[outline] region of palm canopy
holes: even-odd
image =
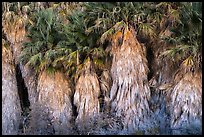
[[[48,9],[44,11],[40,11],[31,16],[30,23],[31,21],[31,25],[28,30],[28,38],[32,39],[30,40],[32,41],[24,43],[21,58],[22,63],[35,67],[37,66],[37,70],[41,69],[38,67],[43,67],[49,64],[44,64],[45,60],[47,61],[45,62],[52,62],[55,54],[55,50],[54,48],[61,39],[60,40],[60,35],[56,29],[57,22],[56,17],[52,9]]]
[[[104,57],[105,53],[103,49],[95,44],[94,40],[96,40],[97,35],[93,33],[89,35],[85,34],[85,26],[83,23],[84,16],[80,10],[76,9],[72,14],[67,16],[68,23],[65,23],[63,19],[63,15],[59,13],[55,13],[53,8],[50,8],[43,10],[33,14],[32,18],[30,20],[30,26],[28,30],[28,36],[32,41],[24,43],[23,50],[21,57],[21,60],[23,63],[36,68],[37,72],[41,71],[42,69],[46,69],[50,70],[59,69],[63,68],[64,71],[68,72],[68,74],[72,74],[76,72],[77,68],[82,68],[85,61],[88,57],[91,57],[95,64],[99,66],[103,65]]]
[[[97,3],[93,2],[85,2],[78,7],[73,9],[71,12],[67,13],[69,8],[65,8],[56,12],[52,12],[56,7],[60,7],[59,3],[50,8],[34,13],[30,23],[33,24],[29,30],[29,37],[31,38],[31,42],[25,43],[22,56],[22,62],[41,68],[47,68],[51,67],[58,68],[64,65],[64,69],[70,73],[74,73],[85,60],[89,57],[94,60],[95,65],[104,63],[105,51],[106,46],[105,45],[107,40],[113,40],[112,37],[120,31],[124,31],[125,26],[129,25],[133,26],[136,31],[136,36],[139,40],[144,37],[148,41],[163,39],[167,41],[176,42],[176,49],[191,49],[191,51],[183,50],[190,53],[193,49],[193,53],[198,53],[198,48],[200,52],[200,49],[201,40],[196,41],[201,38],[201,32],[202,28],[200,24],[202,23],[202,14],[198,3],[193,3],[192,6],[187,3],[161,2],[160,3],[154,2],[101,2]],[[171,31],[173,35],[164,36],[159,34],[168,29]],[[191,40],[190,44],[185,42],[187,38]],[[164,55],[171,52],[167,50]],[[67,22],[62,21],[66,17]],[[192,25],[196,27],[196,29],[192,29]],[[194,48],[188,48],[189,45]],[[181,50],[175,50],[180,53]],[[190,22],[186,21],[190,19]],[[192,46],[193,42],[195,46]]]
[[[176,61],[181,63],[185,66],[197,68],[200,68],[201,63],[202,45],[202,3],[194,3],[190,4],[186,3],[183,7],[180,14],[181,14],[181,18],[180,19],[181,23],[177,26],[172,28],[171,30],[172,32],[172,36],[165,37],[164,40],[168,43],[175,45],[174,47],[168,50],[167,50],[163,53],[160,55],[167,55],[171,57]]]
[[[178,22],[179,22],[179,15],[180,7],[183,5],[179,3],[165,2],[160,3],[150,2],[104,2],[96,3],[92,2],[94,3],[88,3],[84,4],[85,8],[85,13],[83,14],[87,14],[85,20],[85,22],[89,22],[86,31],[87,33],[92,32],[97,32],[100,34],[102,34],[113,27],[113,26],[122,21],[126,24],[130,24],[137,31],[137,35],[142,36],[149,38],[155,38],[164,26],[163,24],[168,24],[165,22],[172,22],[173,26],[174,25]]]

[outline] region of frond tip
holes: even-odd
[[[185,59],[182,63],[184,66],[190,67],[194,65],[193,57],[191,56],[189,56],[189,57]]]

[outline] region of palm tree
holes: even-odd
[[[81,73],[77,81],[75,89],[74,100],[74,104],[77,108],[77,112],[78,114],[76,119],[76,123],[78,127],[78,128],[81,132],[86,131],[87,126],[89,122],[94,120],[99,113],[100,108],[98,99],[100,92],[100,87],[99,83],[98,78],[94,69],[93,63],[89,60],[91,59],[89,57],[84,64],[84,66],[80,73]]]
[[[26,37],[27,33],[26,30],[28,23],[28,22],[32,23],[30,19],[29,20],[29,15],[32,10],[32,3],[28,3],[28,5],[25,4],[20,2],[21,3],[9,3],[5,2],[4,4],[6,8],[5,9],[3,15],[3,30],[8,40],[11,44],[12,50],[14,55],[15,65],[18,65],[22,74],[22,76],[25,82],[26,88],[27,86],[29,97],[30,102],[31,100],[31,107],[33,103],[34,105],[35,100],[37,83],[37,77],[32,68],[28,66],[23,66],[23,65],[19,59],[21,55],[22,57],[23,44],[24,42],[28,42],[31,40],[30,39]],[[15,9],[17,9],[15,8],[20,6],[18,5],[22,6],[22,11],[20,11],[20,12],[24,13],[19,15]],[[10,26],[14,26],[15,27],[10,27]]]
[[[117,52],[115,53],[113,57],[113,61],[111,71],[113,79],[113,85],[110,92],[110,97],[112,105],[112,112],[116,111],[116,115],[120,115],[124,116],[124,123],[125,123],[124,127],[131,131],[138,129],[140,128],[138,126],[140,119],[146,120],[150,112],[149,109],[148,101],[150,97],[150,91],[149,87],[147,83],[147,76],[148,70],[147,65],[147,61],[144,55],[144,51],[143,51],[141,46],[138,41],[134,38],[134,32],[133,30],[129,30],[127,29],[122,36],[124,37],[123,42],[123,43],[120,48],[116,48]],[[133,57],[138,58],[138,60],[126,61],[131,59],[127,59],[129,58],[135,58]],[[141,64],[137,67],[135,66],[137,63]],[[141,102],[137,104],[136,100]],[[129,117],[131,116],[127,114],[132,114],[133,116]],[[129,76],[126,79],[125,75]],[[142,93],[138,92],[140,91],[144,91]],[[137,76],[133,75],[135,74],[139,75]],[[127,66],[128,68],[124,67]],[[133,64],[135,65],[130,65]]]
[[[202,124],[202,116],[201,109],[202,105],[201,101],[202,91],[201,93],[202,85],[202,80],[201,82],[202,74],[201,65],[202,59],[201,54],[202,56],[202,25],[201,27],[202,21],[202,17],[201,8],[202,4],[197,3],[185,4],[183,7],[181,21],[182,21],[181,25],[177,27],[174,31],[174,35],[170,38],[176,42],[176,46],[164,52],[165,55],[169,55],[175,59],[180,65],[179,69],[177,71],[174,76],[174,86],[170,89],[172,89],[170,96],[170,100],[169,104],[171,113],[170,112],[171,120],[171,126],[173,134],[202,134],[202,129],[200,128]]]
[[[20,100],[18,94],[16,78],[15,73],[16,73],[15,70],[13,59],[13,55],[12,54],[11,49],[8,45],[8,41],[7,43],[3,38],[2,41],[2,85],[2,134],[5,135],[15,135],[19,134],[19,130],[21,115],[21,111]]]
[[[19,63],[18,58],[20,56],[21,50],[21,45],[23,40],[24,42],[25,38],[25,26],[26,20],[24,16],[20,14],[19,8],[20,4],[21,3],[4,3],[5,7],[6,7],[4,11],[3,12],[3,30],[5,35],[7,39],[10,43],[10,49],[13,55],[12,61],[14,61],[15,70],[17,74],[16,74],[17,79],[18,79],[22,76],[18,74],[24,73],[23,74],[25,78],[26,76],[24,75],[31,74],[21,65],[23,64]],[[26,109],[30,106],[28,105],[23,101],[26,100],[27,100],[26,95],[23,94],[24,90],[20,87],[23,87],[23,83],[22,82],[20,86],[18,81],[17,80],[18,84],[18,90],[19,96],[18,94],[21,104],[21,108],[23,112],[21,116],[23,117],[17,117],[20,118],[16,120],[21,120],[23,119],[25,115],[23,114],[29,109]],[[35,90],[30,82],[33,82],[33,76],[30,77],[27,77],[27,80],[29,80],[25,82],[28,87],[29,91]]]
[[[82,91],[79,90],[76,88],[75,94],[80,94],[84,98],[89,96],[93,94],[85,94],[87,90],[87,92],[96,91],[91,98],[96,98],[88,102],[98,101],[98,98],[100,90],[100,86],[96,75],[94,69],[91,69],[91,76],[93,72],[93,78],[96,86],[91,90],[84,89],[81,85],[80,79],[85,79],[86,75],[90,75],[88,74],[84,75],[81,71],[85,70],[90,68],[85,66],[87,66],[87,60],[90,60],[93,64],[91,68],[97,67],[98,69],[103,67],[104,57],[104,50],[99,46],[94,46],[93,38],[94,34],[92,34],[92,39],[87,38],[89,37],[85,33],[83,25],[83,16],[79,10],[77,10],[72,14],[68,16],[68,24],[64,24],[64,19],[61,23],[61,16],[54,16],[51,8],[46,11],[43,11],[34,16],[33,23],[37,24],[30,28],[29,38],[30,36],[33,41],[25,43],[23,49],[23,53],[21,57],[21,61],[25,64],[32,67],[36,69],[37,72],[41,72],[45,69],[46,70],[56,70],[60,69],[75,83],[77,87],[81,87]],[[81,115],[87,115],[87,114],[79,109],[85,110],[86,109],[79,105],[76,105],[78,108],[78,115],[77,119],[81,119]],[[99,110],[98,105],[95,105],[93,109],[96,114]],[[82,100],[74,99],[75,105],[78,101],[82,103],[80,104],[87,103]],[[91,111],[87,111],[90,113],[89,115],[93,115]],[[55,20],[60,21],[56,24]],[[89,82],[88,78],[87,80],[88,84]],[[92,104],[90,103],[90,108]],[[47,24],[47,28],[45,27]],[[78,26],[82,25],[82,27]]]
[[[74,127],[71,116],[74,116],[75,123],[78,128],[79,134],[103,134],[105,130],[115,135],[120,126],[123,130],[116,134],[138,134],[142,131],[145,134],[151,134],[156,121],[160,133],[171,134],[167,128],[169,125],[173,134],[184,134],[188,131],[194,134],[201,134],[201,129],[196,125],[201,125],[201,85],[202,39],[201,28],[202,16],[199,3],[149,2],[122,2],[96,3],[92,2],[80,3],[63,3],[20,3],[4,3],[3,14],[3,29],[7,38],[11,43],[16,65],[20,63],[20,69],[27,87],[31,104],[31,117],[30,126],[25,133],[34,134],[70,134],[71,131],[65,129]],[[113,119],[121,124],[114,126],[107,125],[105,129],[100,121],[106,114]],[[181,127],[186,127],[186,132],[184,129],[178,130]],[[16,31],[8,26],[13,25]],[[166,122],[168,119],[168,114],[170,117],[170,122]],[[189,124],[184,124],[186,119]],[[97,126],[103,128],[98,130]]]
[[[20,59],[23,64],[30,67],[35,70],[38,75],[38,81],[37,90],[34,97],[35,102],[34,103],[33,109],[35,108],[32,113],[33,115],[33,119],[31,119],[31,123],[36,123],[36,115],[39,114],[42,106],[48,109],[43,119],[45,123],[47,117],[49,123],[54,127],[47,128],[43,124],[38,126],[34,129],[34,133],[46,134],[50,131],[52,133],[61,134],[65,134],[69,132],[69,131],[64,130],[71,125],[70,121],[72,117],[72,107],[71,100],[72,94],[71,84],[63,74],[63,67],[53,65],[53,61],[63,52],[70,52],[70,48],[65,51],[59,49],[57,44],[61,39],[59,34],[56,28],[58,20],[60,23],[60,18],[57,18],[57,14],[54,13],[53,8],[48,8],[48,9],[34,13],[31,19],[31,26],[28,31],[28,37],[30,37],[31,41],[24,43],[22,53]],[[55,108],[56,104],[62,107],[60,108]],[[40,127],[45,130],[40,130],[40,132],[37,131]],[[50,85],[47,85],[47,81],[50,81]],[[54,117],[53,121],[49,118]],[[61,79],[59,80],[55,82],[56,79]],[[51,86],[53,88],[47,88]],[[33,128],[30,126],[30,130]],[[49,98],[49,104],[48,100]]]
[[[175,26],[180,23],[180,16],[181,5],[180,3],[168,2],[162,2],[158,3],[152,3],[150,10],[148,12],[148,17],[147,15],[148,22],[154,24],[154,30],[157,35],[153,38],[147,39],[145,43],[147,47],[147,52],[148,66],[150,70],[150,73],[148,74],[148,78],[151,90],[151,92],[150,107],[153,112],[155,112],[156,117],[155,117],[159,124],[159,130],[160,132],[165,134],[169,134],[170,130],[169,129],[169,123],[171,122],[165,122],[169,120],[169,119],[167,111],[168,109],[167,107],[169,99],[170,94],[169,89],[170,89],[172,85],[173,75],[178,67],[178,63],[175,62],[169,58],[160,55],[161,53],[174,46],[174,43],[167,43],[163,40],[165,36],[166,37],[171,37],[173,33],[170,30]]]
[[[28,34],[32,41],[24,43],[23,49],[21,57],[21,61],[25,66],[29,66],[36,70],[40,78],[44,71],[53,72],[53,75],[57,75],[54,73],[59,70],[63,73],[67,74],[66,76],[72,81],[76,81],[79,75],[82,80],[84,76],[80,76],[78,72],[85,66],[86,59],[91,58],[95,64],[101,64],[103,63],[97,62],[97,58],[103,56],[100,46],[96,48],[92,49],[86,45],[90,42],[85,41],[89,38],[83,34],[83,29],[75,27],[79,24],[80,15],[77,12],[69,17],[69,24],[64,24],[63,16],[56,16],[56,14],[52,11],[56,9],[49,8],[49,9],[42,11],[38,12],[37,14],[33,16],[32,23],[33,24],[30,28]],[[38,81],[38,85],[41,85],[42,81]],[[79,82],[77,82],[76,85],[80,86]],[[93,97],[98,99],[98,95]],[[70,92],[70,100],[72,96]],[[78,99],[74,99],[76,103]],[[96,80],[96,85],[100,86],[98,85]],[[66,107],[71,107],[70,105]],[[41,91],[39,87],[39,91]],[[92,90],[95,91],[95,89]],[[80,114],[78,115],[84,115]]]
[[[100,107],[98,98],[100,94],[100,89],[99,80],[97,75],[97,71],[103,68],[105,52],[100,46],[94,44],[94,40],[96,36],[92,34],[92,37],[85,35],[85,26],[83,22],[84,16],[80,10],[76,10],[74,13],[67,17],[69,22],[67,26],[63,25],[61,31],[66,37],[64,41],[61,41],[58,45],[58,50],[71,50],[66,57],[66,52],[62,53],[59,57],[55,59],[54,64],[62,63],[68,74],[72,79],[75,84],[74,103],[77,109],[76,125],[77,125],[79,130],[82,132],[86,131],[87,125],[88,127],[89,122],[93,121],[94,117],[96,117],[99,112]]]
[[[140,34],[147,35],[147,37],[156,37],[152,27],[150,23],[144,23],[145,13],[144,7],[144,3],[127,3],[89,3],[84,6],[86,6],[85,10],[87,14],[87,22],[90,21],[95,22],[88,26],[86,31],[88,34],[92,32],[98,32],[101,36],[99,43],[105,44],[107,40],[111,42],[111,50],[113,58],[112,62],[111,73],[113,84],[109,96],[109,100],[111,104],[111,113],[117,116],[121,116],[124,125],[124,130],[129,130],[129,133],[145,128],[145,123],[144,121],[148,119],[150,112],[148,101],[150,97],[150,90],[148,84],[147,73],[148,75],[147,61],[145,51],[145,47],[138,42],[137,37]],[[143,127],[142,128],[141,124],[142,123]],[[141,122],[139,121],[143,121],[144,123]]]

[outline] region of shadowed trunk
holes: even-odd
[[[30,40],[26,37],[25,25],[23,16],[20,16],[20,18],[16,17],[20,15],[17,15],[11,14],[11,18],[15,19],[14,20],[9,22],[10,21],[4,21],[3,26],[4,33],[5,33],[7,38],[11,44],[11,48],[13,53],[15,64],[16,67],[18,65],[20,69],[19,68],[19,73],[21,73],[28,93],[28,99],[30,103],[30,105],[31,111],[35,112],[34,106],[36,102],[37,96],[37,75],[36,75],[34,70],[33,70],[28,66],[23,66],[19,59],[22,49],[22,43]],[[9,23],[13,25],[13,27],[11,27],[10,28]],[[7,14],[9,14],[8,12]]]
[[[72,112],[72,108],[71,101],[72,91],[70,85],[70,84],[63,74],[63,73],[59,72],[55,72],[50,74],[45,71],[43,71],[39,76],[37,90],[38,93],[37,100],[34,106],[35,112],[33,110],[31,114],[33,118],[32,118],[30,123],[31,133],[34,132],[33,134],[69,134],[71,129]]]
[[[171,127],[174,135],[175,134],[202,134],[202,71],[200,70],[193,72],[186,71],[180,70],[177,74],[174,80],[175,80],[175,85],[171,93],[170,109],[171,123]]]
[[[134,36],[134,29],[128,30],[127,28],[124,33],[124,37],[122,45],[117,45],[113,43],[113,50],[115,47],[116,51],[113,54],[113,59],[111,71],[113,83],[110,93],[111,105],[111,111],[118,116],[122,116],[123,119],[124,129],[126,129],[130,132],[134,132],[134,131],[147,128],[147,125],[152,125],[147,122],[148,120],[150,110],[149,109],[148,101],[150,97],[150,89],[148,85],[147,72],[148,74],[147,62],[144,51],[143,47],[142,47]],[[122,38],[122,34],[116,35],[115,39],[117,42],[118,38]]]
[[[160,54],[170,47],[170,45],[165,44],[165,43],[161,41],[156,44],[155,44],[148,48],[147,52],[148,56],[148,61],[150,70],[149,77],[149,83],[151,91],[150,108],[154,113],[159,125],[159,132],[162,134],[169,134],[170,130],[169,131],[170,124],[168,111],[168,103],[170,99],[170,90],[172,86],[173,80],[173,76],[175,72],[177,69],[177,64],[173,62],[171,58],[165,57],[160,57]]]
[[[74,104],[77,108],[77,112],[78,114],[76,120],[76,124],[81,131],[83,131],[84,128],[89,128],[87,126],[91,120],[92,120],[98,115],[99,111],[99,102],[98,98],[100,93],[100,88],[98,78],[93,67],[93,66],[92,62],[88,59],[82,71],[78,80],[77,80],[75,93],[74,96]]]
[[[3,27],[4,33],[5,33],[7,38],[11,44],[11,47],[13,55],[14,64],[15,66],[19,66],[18,70],[22,75],[23,81],[24,79],[25,86],[27,89],[28,99],[30,103],[30,110],[34,112],[38,110],[35,110],[33,105],[35,104],[37,97],[37,75],[36,75],[34,70],[33,70],[28,66],[23,66],[19,59],[22,50],[22,46],[23,42],[30,41],[28,40],[30,39],[26,38],[26,34],[24,21],[25,21],[21,15],[20,18],[17,17],[18,15],[11,14],[13,19],[14,19],[12,23],[12,21],[4,21]],[[13,26],[14,27],[10,27],[9,24],[10,22]],[[23,108],[21,108],[24,110],[27,110]],[[25,118],[27,118],[28,114]],[[23,94],[22,96],[24,96]],[[24,124],[23,126],[25,126]],[[23,132],[25,132],[24,130]]]
[[[11,40],[10,41],[12,44],[12,48],[14,56],[15,63],[16,65],[19,64],[21,73],[22,73],[22,76],[25,82],[25,84],[28,90],[29,98],[29,99],[31,103],[31,109],[32,107],[32,106],[36,101],[37,82],[37,75],[35,74],[35,70],[33,70],[28,66],[23,66],[19,59],[19,58],[21,54],[22,48],[22,44],[29,41],[29,38],[26,37],[25,24],[23,24],[23,22],[18,21],[21,22],[14,25],[16,25],[16,30],[13,30],[13,28],[10,28],[12,33],[7,32],[6,30],[7,38]]]
[[[158,121],[159,128],[159,132],[162,134],[169,134],[170,130],[169,131],[170,123],[168,112],[168,103],[170,99],[170,90],[172,86],[173,80],[173,76],[175,72],[178,68],[177,64],[170,58],[162,56],[160,55],[169,48],[170,48],[176,45],[168,44],[163,40],[157,39],[153,40],[153,42],[148,44],[149,45],[147,49],[148,57],[147,55],[149,66],[150,72],[148,76],[149,80],[149,83],[151,91],[150,108],[154,113],[157,123]],[[159,32],[160,30],[159,36],[160,38],[165,37],[169,37],[173,34],[170,30],[173,24],[171,21],[166,18],[162,18],[162,20],[160,23]]]
[[[155,80],[155,83],[150,83],[152,86],[157,88],[163,84],[170,83],[172,82],[173,76],[173,75],[178,68],[178,66],[173,62],[171,58],[159,56],[168,48],[170,48],[173,46],[169,45],[168,45],[162,42],[157,43],[157,45],[153,45],[153,48],[151,49],[149,49],[152,55],[148,54],[149,58],[148,60],[152,60],[151,61],[149,65],[151,69],[152,73],[150,77],[151,79],[152,77],[152,81]]]
[[[28,66],[23,66],[20,62],[20,68],[22,75],[23,78],[28,91],[28,95],[30,103],[30,106],[31,110],[33,106],[36,102],[37,98],[37,73],[36,75],[35,70],[32,69]]]
[[[5,48],[6,47],[2,46],[2,133],[3,135],[16,134],[14,135],[18,134],[19,127],[20,121],[21,109],[20,104],[20,100],[18,94],[16,78],[15,73],[15,68],[14,66],[12,54],[10,50]]]
[[[8,40],[11,44],[11,46],[12,52],[14,57],[15,65],[18,65],[19,63],[21,74],[22,72],[22,78],[23,76],[27,89],[28,87],[28,92],[29,94],[33,93],[33,90],[36,89],[36,86],[35,87],[33,83],[35,83],[32,81],[36,81],[33,79],[36,79],[35,75],[31,72],[33,72],[33,70],[29,70],[31,69],[27,67],[22,65],[19,60],[20,54],[21,54],[22,46],[23,42],[28,41],[28,38],[24,37],[26,36],[25,25],[23,16],[18,17],[19,15],[12,14],[8,13],[7,12],[5,16],[11,15],[9,17],[14,19],[10,21],[4,21],[3,24],[3,30],[6,35],[6,36]],[[29,95],[30,99],[31,98],[33,97]],[[13,27],[12,27],[8,25],[13,25]],[[32,101],[31,101],[32,103],[34,102]],[[35,84],[36,85],[36,82]]]
[[[12,37],[16,39],[11,41],[15,41],[12,45],[11,43],[12,47],[11,45],[13,51],[15,63],[15,65],[19,65],[21,73],[25,83],[25,85],[27,88],[29,98],[31,107],[32,110],[32,105],[36,102],[36,98],[37,94],[36,95],[37,89],[37,76],[35,72],[36,71],[32,69],[28,66],[24,66],[19,60],[20,55],[22,50],[22,46],[23,42],[29,41],[29,39],[25,37],[25,28],[20,28],[23,29],[15,32],[17,33],[13,34],[7,34],[7,38],[10,37]]]
[[[102,112],[105,112],[109,113],[110,111],[110,90],[112,85],[112,81],[110,71],[108,70],[104,70],[101,75],[100,83],[101,91],[101,104],[100,102],[101,107],[100,108]]]

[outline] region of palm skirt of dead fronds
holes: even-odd
[[[91,119],[92,120],[98,115],[99,111],[99,102],[98,98],[100,93],[100,87],[99,83],[98,78],[93,67],[93,65],[89,58],[88,58],[78,80],[77,80],[75,92],[74,97],[74,104],[77,108],[77,112],[78,114],[76,119],[76,123],[79,129],[82,130],[88,125],[88,121],[89,123]]]
[[[171,122],[171,126],[173,134],[202,134],[202,71],[198,70],[194,72],[190,71],[186,73],[183,73],[183,71],[179,71],[176,76],[175,79],[176,84],[175,85],[171,93],[170,110]]]
[[[8,40],[11,44],[11,45],[13,52],[16,65],[18,61],[18,57],[20,54],[21,50],[21,46],[22,42],[25,38],[26,33],[25,26],[26,19],[23,16],[15,15],[15,13],[11,11],[10,11],[3,13],[3,20],[2,24],[4,33],[5,33]]]
[[[134,31],[132,28],[128,29],[126,27],[124,34],[121,32],[116,33],[113,40],[113,50],[112,48],[113,55],[113,59],[111,71],[113,83],[110,93],[111,107],[111,111],[116,113],[117,116],[124,116],[123,122],[124,128],[132,132],[138,130],[146,128],[147,121],[149,113],[149,108],[148,101],[150,97],[150,89],[148,85],[147,74],[148,73],[147,60],[145,56],[144,49],[139,43],[134,35]],[[118,39],[121,39],[123,37],[122,45],[117,44]]]
[[[71,126],[72,112],[72,108],[71,101],[72,91],[70,87],[70,84],[63,74],[63,73],[60,72],[48,73],[44,70],[40,75],[38,81],[37,91],[38,96],[36,102],[33,106],[33,110],[34,109],[31,113],[31,120],[30,125],[31,129],[34,128],[33,132],[38,132],[33,134],[69,134],[69,130]],[[39,131],[42,130],[44,131]]]

